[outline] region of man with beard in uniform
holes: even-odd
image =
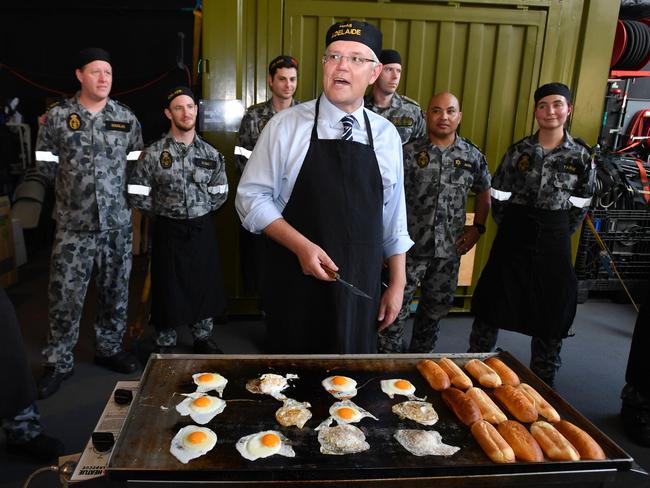
[[[263,128],[275,114],[298,103],[293,97],[297,88],[298,68],[298,63],[295,58],[285,55],[280,55],[271,61],[268,68],[267,82],[272,94],[270,99],[265,102],[250,106],[242,118],[235,147],[235,159],[238,172],[241,175]],[[264,250],[264,244],[261,236],[248,232],[245,228],[240,228],[240,236],[241,266],[244,288],[254,292],[261,293],[265,265],[263,260]]]
[[[570,237],[579,227],[587,212],[593,195],[595,171],[590,148],[580,140],[572,138],[564,126],[572,110],[570,89],[562,83],[549,83],[538,88],[534,93],[535,115],[540,131],[514,144],[508,149],[494,175],[491,189],[493,217],[499,227],[486,265],[474,291],[471,310],[476,316],[470,336],[470,352],[491,352],[496,345],[499,329],[511,330],[531,336],[531,370],[551,387],[561,364],[560,352],[563,338],[567,337],[576,312],[577,300],[577,281],[572,263]]]
[[[402,71],[401,57],[398,51],[389,49],[381,50],[379,60],[383,66],[382,71],[372,87],[372,92],[365,97],[365,107],[386,118],[394,124],[400,135],[403,144],[426,136],[427,132],[424,115],[418,103],[408,97],[399,95],[396,91],[399,85]]]
[[[143,146],[139,122],[129,108],[109,98],[113,76],[109,54],[101,48],[89,48],[79,52],[75,74],[82,88],[76,95],[51,108],[39,130],[36,146],[36,167],[45,179],[54,183],[56,232],[51,255],[49,290],[49,333],[43,353],[45,360],[44,372],[38,382],[38,397],[45,398],[57,391],[62,381],[73,374],[73,349],[79,337],[79,323],[90,277],[95,266],[98,301],[95,326],[96,348],[95,363],[121,373],[130,373],[138,369],[135,356],[122,350],[122,340],[126,327],[129,279],[132,262],[132,227],[126,192],[127,161],[136,161]]]
[[[288,353],[370,353],[376,350],[376,328],[392,323],[401,306],[405,281],[405,252],[412,244],[406,228],[401,141],[395,127],[385,119],[363,107],[364,90],[380,75],[381,67],[377,57],[381,50],[381,31],[366,22],[349,20],[335,23],[326,33],[326,51],[323,57],[323,93],[318,99],[292,107],[274,116],[265,127],[245,169],[237,191],[236,206],[244,228],[268,236],[267,271],[263,296],[272,351]],[[388,261],[390,276],[387,290],[380,296],[380,268],[383,259]],[[344,279],[370,295],[371,299],[358,296],[332,278],[335,271]]]
[[[407,254],[406,265],[407,281],[402,308],[395,323],[379,332],[378,351],[386,353],[403,353],[403,330],[410,311],[410,303],[420,282],[421,293],[413,325],[413,334],[409,350],[413,353],[432,353],[436,344],[440,320],[449,312],[457,286],[460,257],[474,246],[484,231],[490,205],[490,177],[485,157],[476,146],[456,133],[462,117],[458,100],[452,93],[438,93],[432,97],[427,110],[428,136],[404,145],[405,186],[409,233],[416,242]],[[465,226],[467,194],[471,191],[476,193],[474,224]]]
[[[212,340],[213,317],[223,314],[226,302],[222,281],[217,240],[211,213],[226,201],[228,188],[223,156],[196,133],[195,126],[198,109],[193,93],[188,87],[180,86],[171,90],[165,97],[164,112],[172,124],[168,134],[145,149],[129,178],[128,191],[131,204],[145,213],[154,215],[152,247],[152,303],[151,320],[156,330],[156,352],[168,354],[177,343],[177,327],[187,324],[192,332],[194,353],[213,354],[222,352]]]

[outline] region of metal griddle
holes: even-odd
[[[527,486],[563,483],[573,486],[598,486],[607,481],[615,481],[634,469],[633,459],[507,352],[494,354],[368,355],[277,356],[151,355],[108,466],[110,479],[130,480],[207,481],[222,485],[230,482],[252,486],[264,483],[302,485],[325,481],[345,485],[376,480],[378,485],[427,486],[435,479],[435,486],[493,486],[516,485]],[[421,358],[449,357],[461,365],[471,358],[484,358],[496,355],[513,369],[523,381],[534,387],[556,408],[562,418],[572,422],[588,432],[603,447],[607,460],[596,461],[495,464],[490,461],[472,437],[469,428],[459,422],[443,402],[440,394],[430,387],[415,368]],[[213,451],[186,464],[179,462],[169,451],[170,441],[180,428],[194,423],[189,416],[180,416],[174,408],[183,398],[180,393],[192,393],[196,389],[190,377],[196,372],[217,372],[229,379],[222,398],[228,402],[226,409],[207,424],[219,437]],[[362,453],[339,456],[321,454],[315,427],[328,416],[328,408],[337,400],[323,389],[320,381],[334,373],[353,377],[358,383],[358,395],[351,400],[378,417],[379,422],[367,417],[357,424],[365,434],[371,449]],[[300,375],[284,393],[291,398],[311,403],[313,416],[303,429],[281,427],[275,419],[275,412],[282,404],[270,396],[250,394],[244,387],[248,380],[270,372],[281,374],[294,373]],[[408,398],[402,397],[389,398],[380,388],[380,379],[406,378],[416,385],[416,396],[427,396],[441,418],[435,426],[426,427],[406,419],[401,421],[391,410],[391,406]],[[297,457],[289,458],[277,455],[254,461],[243,460],[234,445],[242,436],[268,429],[279,430],[291,440]],[[393,437],[394,430],[401,428],[418,428],[440,431],[444,443],[461,447],[460,451],[450,457],[429,456],[417,457],[405,450]]]

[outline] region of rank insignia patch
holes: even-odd
[[[417,163],[419,167],[424,168],[429,165],[430,159],[428,153],[429,152],[423,151],[419,153],[418,153],[416,159],[417,157]]]
[[[172,166],[173,160],[173,159],[169,151],[164,150],[160,155],[159,162],[160,160],[160,164],[163,169],[168,169]]]
[[[79,114],[75,113],[71,113],[68,117],[67,122],[69,128],[74,131],[79,130],[81,127],[81,120]]]
[[[517,167],[518,171],[523,172],[524,172],[528,170],[530,165],[529,162],[529,155],[525,154],[521,156],[517,162]]]

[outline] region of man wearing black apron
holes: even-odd
[[[142,154],[129,178],[128,191],[131,204],[146,213],[154,214],[152,252],[152,302],[151,321],[156,329],[156,353],[170,353],[177,340],[176,328],[185,325],[189,326],[194,340],[193,349],[195,353],[210,354],[222,352],[212,340],[213,318],[223,314],[226,303],[222,281],[217,238],[211,213],[226,201],[228,189],[223,156],[195,132],[195,125],[198,108],[191,90],[186,87],[176,87],[166,95],[164,112],[171,123],[171,130],[166,136],[150,145]]]
[[[326,52],[323,58],[323,94],[317,99],[285,110],[274,116],[265,127],[244,171],[237,193],[236,206],[245,229],[266,234],[269,267],[263,292],[268,329],[270,351],[279,353],[375,353],[377,329],[393,322],[401,306],[405,281],[405,252],[412,244],[406,228],[401,143],[398,133],[391,122],[363,108],[363,93],[382,71],[377,56],[381,49],[381,33],[370,23],[344,20],[331,26],[326,35]],[[369,299],[356,295],[332,278],[331,271],[338,271],[341,278],[369,295]],[[388,262],[390,278],[386,292],[380,296],[380,272],[384,258]]]
[[[476,316],[470,337],[470,352],[487,352],[495,348],[499,329],[513,330],[531,336],[531,370],[549,385],[553,385],[555,375],[561,365],[560,352],[563,338],[567,337],[576,312],[577,296],[577,280],[572,266],[570,236],[578,229],[588,210],[593,192],[594,168],[589,147],[570,136],[563,126],[572,110],[570,91],[565,84],[551,83],[537,89],[534,95],[535,115],[540,131],[510,146],[493,178],[491,191],[493,216],[499,227],[489,258],[475,289],[472,302],[472,311]]]

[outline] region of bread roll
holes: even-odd
[[[526,397],[521,390],[509,385],[503,385],[493,390],[495,398],[518,420],[525,423],[534,422],[538,417],[538,413],[535,407]]]
[[[479,408],[473,400],[460,390],[454,387],[450,387],[442,391],[441,395],[443,400],[454,413],[461,422],[468,426],[481,419],[481,413]]]
[[[532,424],[530,428],[531,433],[544,452],[548,459],[561,461],[578,461],[580,456],[576,449],[571,444],[552,424],[544,421],[537,421]]]
[[[462,390],[466,390],[474,385],[471,380],[456,364],[456,363],[449,359],[443,356],[438,362],[439,366],[446,372],[449,377],[451,384]]]
[[[596,460],[601,460],[606,459],[605,453],[599,445],[588,433],[571,423],[565,420],[561,420],[553,425],[573,446],[578,452],[581,459]]]
[[[514,451],[515,456],[518,460],[530,462],[544,462],[544,456],[541,448],[535,439],[521,423],[511,420],[506,420],[497,426],[498,431]]]
[[[483,362],[494,370],[499,376],[503,384],[507,384],[512,386],[516,386],[520,384],[520,380],[517,374],[513,370],[497,357],[493,356],[488,358]]]
[[[517,388],[521,390],[542,416],[543,416],[550,422],[557,422],[560,420],[560,416],[556,410],[532,387],[525,383],[521,383]]]
[[[492,425],[488,422],[484,420],[480,420],[471,425],[471,433],[488,457],[495,463],[513,463],[515,460],[515,455],[512,448],[508,444]]]
[[[450,380],[446,372],[432,360],[424,359],[417,363],[417,369],[432,388],[438,391],[442,391],[450,386]]]
[[[502,385],[500,377],[493,369],[478,359],[471,359],[465,363],[464,367],[482,386],[490,388],[495,388]]]
[[[481,388],[472,387],[467,390],[466,395],[470,397],[476,403],[480,410],[483,419],[493,424],[497,424],[506,420],[507,420],[507,416],[503,412]]]

